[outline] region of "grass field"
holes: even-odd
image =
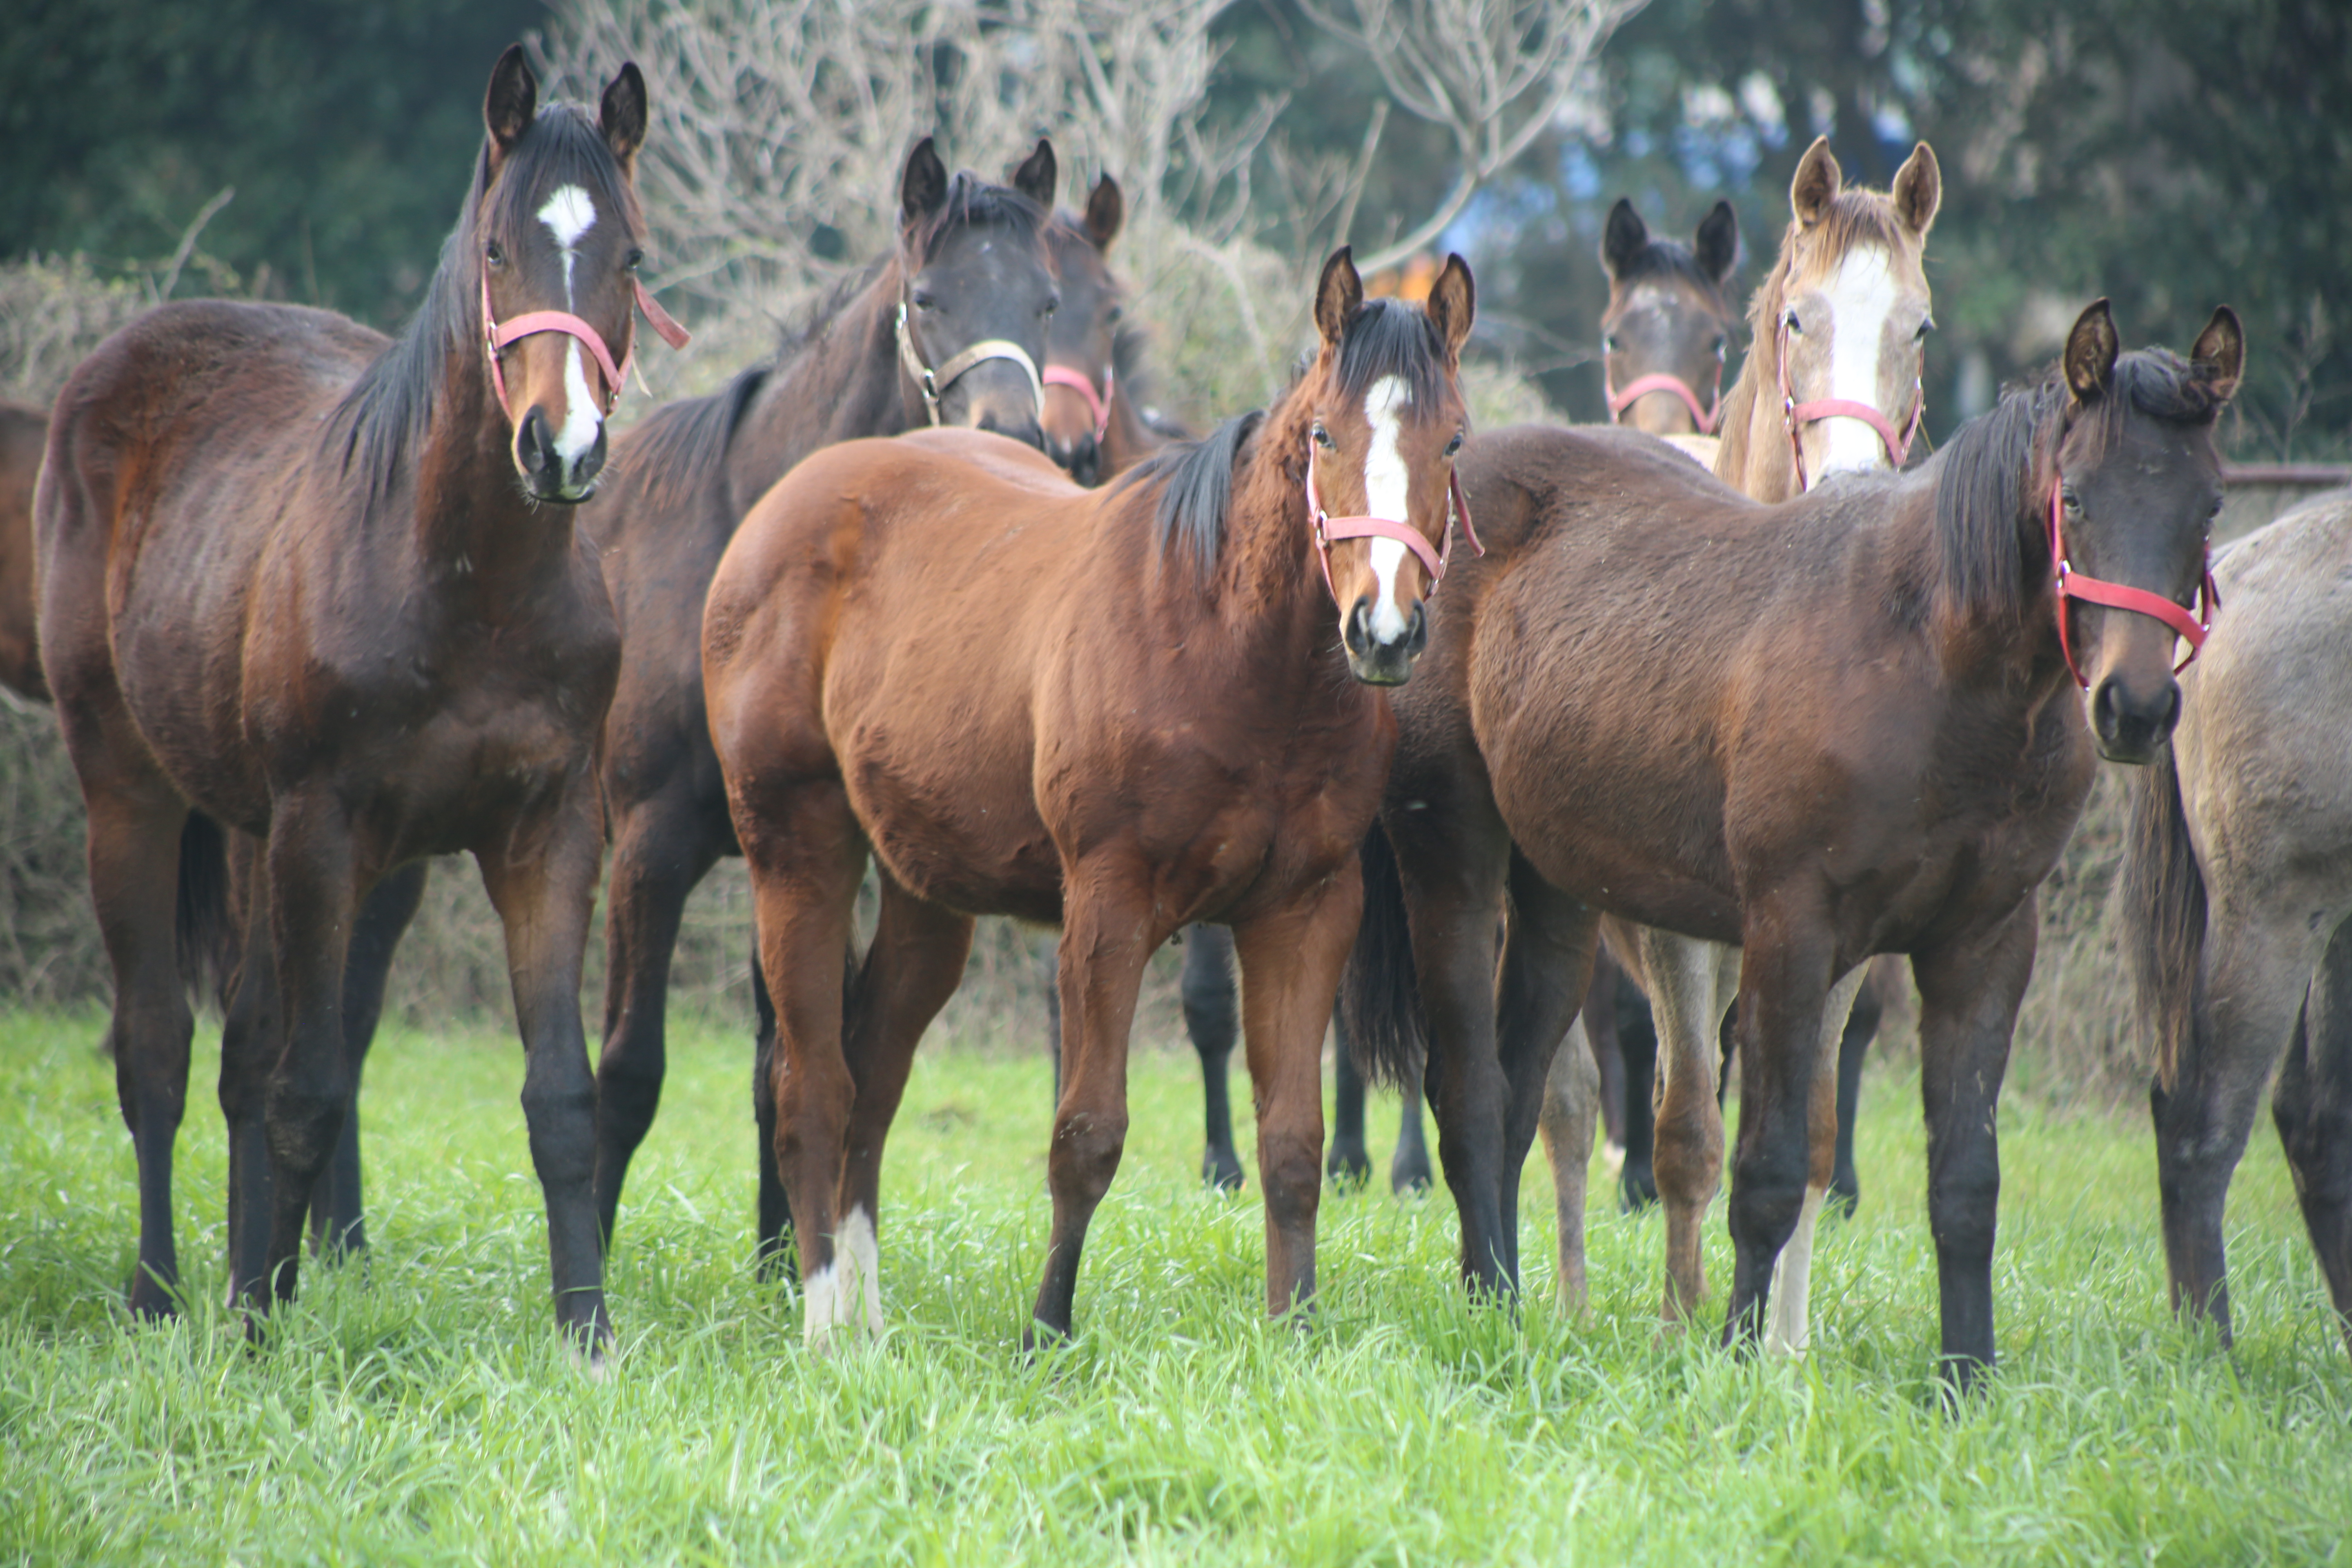
[[[509,1038],[392,1034],[375,1050],[363,1110],[374,1254],[365,1268],[311,1272],[273,1348],[254,1357],[219,1306],[223,1152],[210,1041],[201,1042],[179,1162],[180,1242],[196,1306],[179,1325],[133,1329],[115,1304],[132,1254],[132,1165],[91,1017],[16,1016],[0,1030],[0,1559],[72,1562],[1607,1563],[1836,1561],[2271,1563],[2352,1557],[2352,1377],[2266,1127],[2237,1180],[2231,1254],[2242,1337],[2234,1361],[2169,1321],[2155,1227],[2152,1156],[2143,1121],[2004,1107],[2006,1192],[1997,1281],[2002,1365],[1989,1394],[1955,1416],[1938,1411],[1929,1371],[1937,1330],[1915,1083],[1892,1071],[1870,1084],[1860,1142],[1866,1203],[1857,1222],[1829,1226],[1816,1272],[1816,1347],[1803,1363],[1734,1362],[1701,1336],[1659,1341],[1660,1223],[1617,1217],[1596,1182],[1590,1317],[1553,1310],[1548,1212],[1523,1217],[1531,1296],[1519,1318],[1465,1305],[1453,1279],[1451,1204],[1371,1192],[1326,1199],[1320,1322],[1304,1336],[1263,1321],[1259,1205],[1199,1190],[1195,1068],[1179,1054],[1138,1055],[1130,1148],[1088,1245],[1074,1345],[1033,1363],[1015,1349],[1045,1237],[1044,1062],[939,1045],[919,1058],[887,1174],[883,1238],[887,1342],[823,1362],[800,1349],[795,1300],[751,1276],[746,1048],[732,1031],[682,1031],[660,1120],[636,1167],[609,1279],[623,1352],[598,1384],[575,1373],[551,1332],[541,1206],[519,1112],[520,1052]],[[1719,1204],[1708,1243],[1711,1283],[1729,1278]]]

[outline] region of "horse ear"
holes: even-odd
[[[1649,235],[1645,225],[1628,198],[1620,197],[1607,215],[1601,254],[1604,268],[1612,281],[1620,279],[1649,242]]]
[[[910,152],[902,174],[901,195],[901,229],[913,230],[937,214],[945,204],[949,182],[948,171],[937,152],[933,138],[925,135]]]
[[[1695,258],[1702,272],[1718,286],[1724,283],[1737,266],[1739,254],[1739,232],[1735,211],[1727,201],[1718,201],[1698,227],[1696,237]]]
[[[2087,404],[2105,396],[2111,388],[2113,374],[2120,345],[2106,298],[2100,298],[2084,310],[2069,334],[2063,360],[2064,376],[2076,401]]]
[[[485,128],[499,157],[507,153],[529,129],[536,115],[537,83],[519,43],[507,47],[493,69],[484,104]]]
[[[1475,316],[1475,284],[1468,265],[1459,254],[1450,254],[1445,266],[1432,287],[1424,307],[1447,347],[1449,359],[1458,362],[1460,350],[1469,335]]]
[[[646,131],[648,113],[646,86],[640,71],[633,62],[625,62],[605,89],[601,101],[599,125],[613,154],[625,171],[633,166],[634,156],[643,143]]]
[[[1896,173],[1891,193],[1898,218],[1916,235],[1925,237],[1940,206],[1940,173],[1938,162],[1930,146],[1923,141],[1916,144],[1913,153]]]
[[[1084,231],[1097,251],[1106,253],[1119,231],[1124,218],[1123,193],[1111,176],[1105,174],[1098,179],[1087,199],[1084,217]]]
[[[2190,358],[2198,372],[2212,384],[2219,397],[2225,400],[2233,395],[2242,379],[2244,359],[2244,339],[2240,319],[2228,305],[2219,307],[2191,348]]]
[[[1820,221],[1842,189],[1842,171],[1831,150],[1827,136],[1817,137],[1802,156],[1790,185],[1790,201],[1792,211],[1801,226],[1809,227]]]
[[[1352,261],[1351,247],[1342,246],[1328,259],[1318,282],[1314,317],[1322,342],[1336,353],[1348,325],[1363,307],[1362,281]]]
[[[1013,173],[1013,183],[1015,189],[1050,212],[1055,202],[1058,179],[1057,161],[1049,140],[1041,138],[1034,150]]]

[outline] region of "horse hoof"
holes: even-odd
[[[1827,1190],[1827,1202],[1842,1217],[1851,1219],[1858,1209],[1859,1198],[1858,1176],[1852,1169],[1834,1173]]]
[[[1204,1155],[1202,1173],[1204,1183],[1213,1190],[1224,1193],[1238,1193],[1244,1186],[1244,1175],[1236,1155],[1230,1150],[1211,1149]]]
[[[1433,1184],[1433,1175],[1426,1159],[1409,1163],[1401,1163],[1391,1166],[1391,1192],[1398,1195],[1429,1191]]]
[[[1327,1176],[1336,1189],[1352,1191],[1368,1184],[1370,1171],[1370,1161],[1362,1149],[1334,1143],[1327,1161]]]
[[[1659,1202],[1659,1194],[1654,1173],[1649,1168],[1628,1166],[1620,1178],[1621,1211],[1629,1215],[1640,1214]]]

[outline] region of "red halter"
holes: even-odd
[[[1694,390],[1678,377],[1667,373],[1654,373],[1640,377],[1621,390],[1614,388],[1608,363],[1608,353],[1604,347],[1602,361],[1604,389],[1611,425],[1621,423],[1621,414],[1641,397],[1654,392],[1671,392],[1688,406],[1700,435],[1713,435],[1721,412],[1722,362],[1717,360],[1712,404],[1703,409]]]
[[[2210,545],[2199,584],[2196,615],[2170,599],[2147,591],[2089,577],[2072,569],[2062,539],[2063,479],[2053,479],[2051,493],[2049,532],[2058,600],[2057,616],[2060,644],[2068,668],[2081,688],[2088,689],[2088,682],[2078,668],[2071,648],[2066,600],[2072,598],[2096,605],[2147,615],[2164,623],[2189,644],[2189,652],[2173,668],[2176,675],[2194,661],[2208,636],[2221,601],[2210,567]]]
[[[602,335],[582,318],[568,312],[549,310],[529,312],[502,324],[494,318],[487,269],[481,274],[481,310],[488,362],[495,392],[502,407],[506,401],[500,351],[524,337],[548,331],[564,332],[583,343],[603,374],[605,390],[603,413],[608,416],[617,401],[634,360],[634,342],[617,366]],[[631,279],[635,304],[656,331],[672,348],[684,348],[691,335],[662,309],[639,279]]]
[[[1115,367],[1107,364],[1100,392],[1084,373],[1067,366],[1049,363],[1042,374],[1042,384],[1066,386],[1080,394],[1095,418],[1095,437],[1099,442],[1106,437],[1110,418],[1111,400],[1114,395]]]
[[[1472,526],[1471,516],[1456,474],[1449,474],[1449,510],[1442,547],[1433,549],[1424,537],[1404,521],[1370,516],[1331,517],[1321,505],[1316,479],[1317,448],[1311,434],[1308,439],[1308,460],[1304,489],[1315,543],[1327,588],[1336,605],[1339,602],[1329,566],[1330,544],[1348,538],[1385,537],[1405,544],[1423,563],[1430,579],[1433,597],[1449,563],[1454,519],[1458,517],[1468,542],[1480,557],[1486,553]]]
[[[1778,381],[1784,405],[1784,416],[1801,492],[1810,489],[1800,435],[1803,426],[1832,417],[1852,417],[1864,422],[1878,434],[1894,468],[1901,469],[1924,417],[1924,384],[1915,377],[1915,401],[1908,421],[1899,437],[1883,412],[1868,405],[1845,399],[1824,399],[1798,403],[1794,398],[1788,366],[1788,318],[1784,313],[1777,332]]]

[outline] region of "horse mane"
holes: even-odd
[[[2039,568],[2047,488],[2060,441],[2073,429],[2084,430],[2089,457],[2096,458],[2120,441],[2126,423],[2134,415],[2187,427],[2210,425],[2225,402],[2215,384],[2170,350],[2156,348],[2118,356],[2109,394],[2086,406],[2077,405],[2055,367],[2035,384],[2011,387],[1993,409],[1959,427],[1940,455],[1935,495],[1938,561],[1937,605],[1945,614],[1962,618],[2005,618],[2024,613],[2027,567]]]
[[[372,500],[414,469],[430,436],[434,412],[446,378],[448,358],[481,340],[480,302],[481,241],[486,234],[512,228],[530,217],[528,205],[545,179],[588,187],[602,204],[637,217],[634,195],[596,121],[578,104],[547,104],[508,154],[494,187],[488,142],[483,145],[457,224],[446,238],[423,301],[397,338],[352,382],[330,415],[330,429],[341,432],[345,472],[362,475]]]
[[[1704,295],[1720,298],[1720,286],[1698,267],[1693,248],[1683,241],[1654,235],[1613,281],[1625,288],[1658,278],[1685,282]]]
[[[966,171],[954,174],[940,206],[905,236],[905,250],[911,267],[918,268],[929,261],[937,244],[953,227],[1004,226],[1018,240],[1042,247],[1051,214],[1045,207],[1013,187],[990,183]]]
[[[1367,300],[1346,328],[1341,340],[1338,369],[1339,388],[1343,396],[1360,399],[1382,377],[1394,376],[1405,383],[1409,406],[1418,409],[1438,401],[1444,395],[1447,366],[1447,350],[1433,321],[1423,309],[1391,298]]]

